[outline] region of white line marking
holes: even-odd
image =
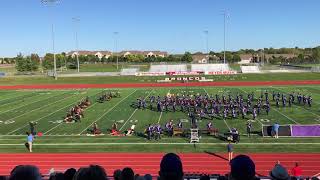
[[[138,109],[137,107],[134,111],[122,126],[119,130],[120,132],[122,129],[127,123],[130,119],[135,113]],[[144,100],[148,99],[146,98],[150,96],[150,95],[153,91],[152,89],[149,93],[144,99]]]
[[[293,104],[294,106],[303,110],[309,112],[314,115],[318,117],[320,117],[320,116],[314,113],[308,109],[300,107],[299,105],[295,104]],[[273,87],[273,89],[276,89],[286,94],[286,92],[278,88]],[[320,122],[320,120],[314,119],[319,122]]]
[[[60,101],[65,100],[63,99],[56,101],[52,103],[50,103],[44,106],[42,106],[38,108],[34,109],[30,111],[28,111],[18,116],[16,116],[12,118],[8,119],[9,120],[15,119],[22,116],[26,114],[28,114],[35,111],[46,107],[56,103]],[[53,97],[56,97],[54,96],[50,97],[43,100],[49,99]]]
[[[96,122],[97,122],[101,119],[107,114],[111,111],[118,105],[123,101],[133,94],[137,91],[137,89],[130,94],[124,98],[116,104],[110,109],[106,112],[101,115],[100,117],[90,124],[90,125],[80,132],[80,134],[81,134],[89,128]]]
[[[31,102],[31,103],[20,106],[13,109],[11,109],[1,112],[0,113],[1,114],[12,111],[15,112],[13,111],[18,111],[15,109],[23,108],[21,107],[27,106],[34,103],[48,99],[52,97],[56,97],[54,96],[50,96],[49,98],[43,99],[37,101]]]
[[[283,116],[295,123],[297,124],[301,124],[291,118],[282,113],[275,108],[271,108],[273,109]]]
[[[73,101],[73,103],[66,105],[68,106],[65,106],[55,111],[40,118],[34,121],[35,122],[37,122],[44,118],[49,116],[59,111],[72,105],[73,104],[75,103]],[[23,128],[29,126],[27,125],[29,124],[25,125],[12,131],[8,133],[7,134],[7,135],[11,135],[10,134],[19,130]],[[70,96],[64,99],[57,101],[58,102],[69,98],[73,96],[75,96],[76,95],[72,95],[72,96]],[[54,104],[53,102],[52,104]]]
[[[161,120],[163,112],[164,111],[161,111],[157,124],[159,124]],[[169,89],[168,93],[170,93],[171,89]]]
[[[193,145],[191,146],[195,145],[192,143],[158,143],[154,142],[146,143],[139,143],[135,142],[131,143],[127,142],[128,143],[49,143],[45,144],[39,143],[35,144],[35,146],[80,146],[99,145]],[[237,144],[237,146],[246,145],[244,146],[251,145],[295,145],[320,145],[320,143],[290,143],[280,142],[278,143],[241,143]],[[225,142],[223,143],[197,143],[195,144],[201,145],[225,145],[229,143]],[[23,143],[18,143],[14,144],[0,144],[0,146],[20,146],[25,144]]]
[[[272,109],[276,111],[283,116],[290,120],[296,124],[301,124],[291,118],[282,113],[275,108],[274,109],[271,105],[270,108],[271,109]],[[238,89],[248,94],[247,91],[243,90],[239,88]]]
[[[18,96],[10,96],[10,97],[5,99],[1,99],[0,102],[10,99],[11,99],[23,96],[29,94],[31,93],[25,93],[27,94],[25,94]],[[11,94],[11,95],[19,93],[22,93],[18,91],[16,91],[16,92]],[[32,93],[30,94],[36,93],[34,92],[30,92]]]
[[[228,124],[224,118],[223,120],[225,124],[229,130],[230,132],[231,129],[229,125]],[[209,95],[206,89],[204,88],[202,88],[208,96],[209,96]]]

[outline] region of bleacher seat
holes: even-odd
[[[242,73],[261,73],[261,72],[258,66],[241,66],[241,69]]]
[[[138,74],[139,69],[135,68],[128,68],[126,69],[122,69],[120,73],[120,75],[136,75],[137,72]]]
[[[149,71],[150,72],[186,72],[187,70],[187,65],[185,64],[181,64],[177,65],[151,65]]]
[[[192,64],[191,67],[191,71],[193,72],[197,72],[195,71],[200,72],[198,71],[203,72],[214,72],[229,71],[230,69],[229,65],[227,64]]]

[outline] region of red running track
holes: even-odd
[[[0,86],[0,90],[3,89],[70,89],[93,88],[134,88],[157,87],[174,87],[197,86],[262,86],[285,85],[320,85],[320,80],[308,80],[304,81],[248,81],[238,82],[240,81],[234,82],[192,82],[184,83],[180,82],[172,83],[128,83],[106,84],[51,84],[43,85],[45,84],[27,85],[18,85],[4,86]]]
[[[77,168],[94,164],[103,166],[106,170],[108,175],[112,175],[114,170],[126,167],[131,167],[136,173],[157,175],[159,170],[159,166],[163,153],[87,153],[81,153],[64,154],[60,153],[50,154],[26,154],[0,154],[0,175],[8,175],[13,168],[17,165],[24,165],[29,164],[38,166],[43,174],[47,174],[52,167],[53,169],[63,171],[71,167]],[[289,173],[295,162],[299,162],[305,176],[313,176],[320,172],[320,153],[314,154],[289,154],[281,153],[271,154],[249,154],[256,164],[256,170],[258,175],[268,175],[269,172],[278,160],[287,168]],[[179,155],[183,162],[184,172],[189,173],[195,173],[222,174],[229,172],[230,168],[228,163],[224,158],[227,154],[217,154],[219,155],[204,153],[183,153]]]

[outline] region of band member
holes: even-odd
[[[182,121],[180,119],[177,125],[178,128],[181,129],[183,128]]]
[[[147,129],[147,139],[150,140],[151,140],[152,135],[153,131],[153,127],[150,123]]]
[[[252,127],[251,121],[247,121],[247,125],[246,123],[247,129],[247,136],[250,137],[251,137],[251,133]]]
[[[114,122],[112,126],[112,130],[117,131],[118,128],[116,127],[118,126],[116,122]]]
[[[68,123],[72,122],[73,120],[73,115],[72,117],[71,113],[68,113],[64,119],[65,122]]]
[[[312,97],[310,96],[308,96],[307,101],[309,107],[311,107],[312,99]]]
[[[159,123],[154,129],[155,129],[155,140],[160,140],[161,138],[161,127]]]
[[[256,108],[253,108],[253,112],[252,113],[254,121],[255,120],[257,115],[257,111]]]
[[[94,135],[98,135],[102,133],[101,132],[99,128],[98,127],[97,123],[95,122],[93,125],[93,133]]]
[[[213,131],[213,126],[211,122],[208,122],[207,124],[207,128],[208,134],[211,134]]]

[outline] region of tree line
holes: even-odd
[[[242,49],[238,51],[233,52],[229,51],[225,52],[226,61],[229,63],[235,63],[241,61],[240,54],[251,54],[252,56],[259,55],[255,61],[260,63],[263,58],[266,63],[277,64],[292,63],[290,64],[313,63],[320,63],[320,46],[313,48],[307,48],[303,49],[299,48],[282,48],[278,49],[268,48],[258,50],[248,49]],[[156,57],[154,56],[146,57],[143,55],[136,54],[132,54],[125,56],[116,56],[102,57],[101,59],[94,55],[79,55],[79,60],[80,64],[91,63],[113,63],[117,62],[134,63],[143,63],[166,62],[173,62],[190,63],[194,60],[193,55],[189,52],[185,52],[184,54],[178,55],[171,55],[164,57]],[[28,72],[37,71],[40,67],[44,70],[49,70],[53,69],[54,63],[54,56],[52,53],[47,53],[42,59],[36,54],[32,54],[29,56],[23,56],[22,54],[18,54],[16,58],[4,58],[1,63],[9,64],[15,63],[16,71],[23,72]],[[56,64],[57,68],[65,67],[69,69],[77,69],[77,60],[76,56],[73,57],[64,53],[54,55],[56,56]],[[215,52],[211,51],[209,54],[209,62],[218,63],[223,62],[224,56],[224,52]],[[281,56],[281,54],[293,54],[296,55],[290,58]],[[269,57],[267,60],[267,54]]]

